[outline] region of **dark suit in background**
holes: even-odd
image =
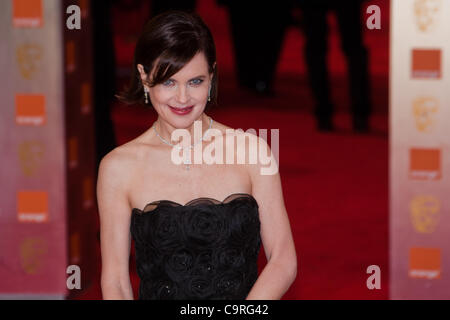
[[[240,86],[262,94],[271,93],[277,64],[281,49],[285,30],[290,20],[290,1],[286,0],[281,0],[276,2],[260,1],[249,1],[219,0],[218,4],[228,7],[232,36],[234,47],[238,82]]]
[[[302,25],[306,38],[305,55],[310,83],[316,102],[315,113],[320,130],[333,130],[332,117],[334,110],[330,95],[330,81],[326,62],[328,36],[327,13],[331,10],[336,14],[341,40],[341,46],[347,60],[350,89],[351,104],[350,109],[353,116],[353,128],[358,131],[368,131],[368,120],[371,110],[371,103],[369,86],[368,63],[368,53],[363,43],[362,32],[363,24],[361,18],[362,0],[347,0],[343,1],[321,0],[296,0],[302,12]]]

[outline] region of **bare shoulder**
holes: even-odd
[[[226,135],[229,137],[244,137],[257,138],[256,133],[251,130],[244,131],[243,129],[239,128],[233,128],[224,124],[217,122],[215,122],[214,129],[219,129],[217,130],[221,131],[224,136]]]
[[[222,123],[215,121],[214,120],[213,128],[216,129],[220,130],[224,135],[226,132],[226,130],[232,130],[234,129]]]
[[[133,170],[137,165],[140,159],[144,157],[143,153],[147,150],[137,141],[131,141],[127,143],[115,148],[110,152],[101,160],[99,170],[99,179],[101,175],[107,175],[108,180],[116,180],[121,182],[125,182],[132,174]]]
[[[127,216],[132,207],[129,195],[134,182],[140,170],[140,158],[144,157],[143,152],[150,152],[138,140],[134,140],[115,148],[110,152],[101,160],[98,174],[97,187],[97,196],[99,204],[99,208],[106,212],[122,212]],[[115,209],[108,209],[108,206],[113,202]]]
[[[257,135],[257,131],[253,129],[249,129],[245,131],[240,128],[233,128],[226,125],[220,123],[216,123],[219,130],[225,135],[232,138],[237,138],[235,146],[236,151],[242,151],[251,152],[253,148],[257,147],[261,147],[266,148],[270,153],[270,148],[265,139]]]
[[[224,124],[217,123],[215,128],[220,130],[226,139],[231,139],[235,142],[229,146],[224,140],[224,142],[227,152],[232,151],[236,156],[235,161],[242,164],[250,176],[261,175],[273,175],[278,173],[278,165],[276,160],[269,145],[264,137],[258,136],[257,131],[252,129],[244,131],[242,128],[233,128]],[[234,150],[229,150],[230,147]]]
[[[100,163],[100,172],[108,171],[114,171],[114,173],[119,173],[119,171],[127,165],[132,159],[129,148],[124,146],[119,146],[110,152],[105,156],[103,158]]]

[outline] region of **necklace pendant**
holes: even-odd
[[[185,166],[185,168],[188,172],[189,171],[192,163],[189,157],[185,157],[184,161],[183,162]]]

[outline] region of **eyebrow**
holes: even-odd
[[[194,77],[188,80],[189,81],[191,81],[197,79],[202,79],[202,80],[206,78],[206,76],[204,75],[200,75],[195,77]],[[169,80],[176,81],[175,79],[171,78],[167,79]]]

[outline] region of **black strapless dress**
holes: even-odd
[[[137,272],[140,278],[139,299],[161,299],[165,300],[178,299],[194,300],[221,299],[242,300],[246,298],[258,276],[257,261],[261,243],[258,205],[254,197],[248,194],[232,194],[222,202],[209,198],[199,198],[182,205],[172,201],[164,200],[150,203],[143,210],[133,209],[130,228],[131,234],[135,242],[136,262]]]

